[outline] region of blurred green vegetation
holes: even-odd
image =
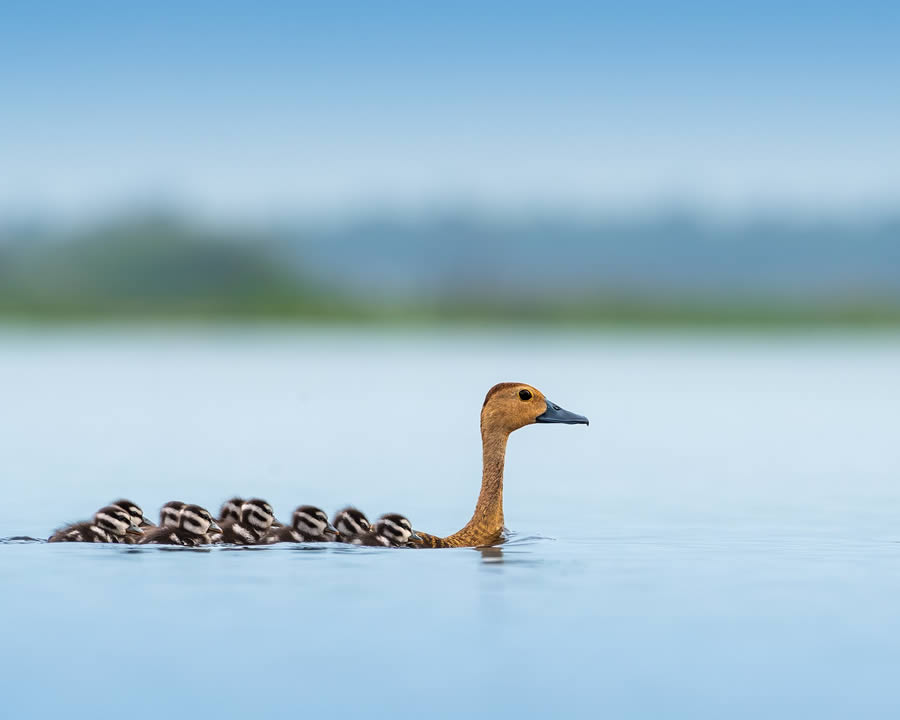
[[[231,236],[197,230],[164,220],[114,225],[90,230],[72,237],[38,236],[0,251],[0,313],[8,317],[59,319],[147,318],[225,316],[232,314],[266,314],[284,307],[301,307],[319,294],[280,267],[276,260]]]
[[[407,253],[372,234],[395,259],[380,276],[370,269],[377,265],[379,248],[354,251],[366,243],[367,233],[356,231],[358,246],[337,243],[324,267],[350,267],[350,273],[323,272],[322,252],[303,255],[309,244],[284,231],[233,228],[217,230],[164,216],[129,218],[68,232],[19,227],[0,232],[0,320],[26,322],[234,322],[279,321],[417,324],[544,324],[548,325],[747,326],[900,326],[900,293],[891,292],[893,277],[868,292],[843,292],[846,282],[827,292],[780,294],[759,290],[728,292],[727,279],[697,292],[689,276],[686,282],[653,285],[659,257],[649,257],[647,272],[630,285],[585,277],[572,248],[572,276],[581,282],[568,282],[564,266],[550,277],[538,266],[512,273],[522,280],[498,288],[493,271],[481,264],[474,279],[469,266],[485,257],[475,245],[462,262],[455,256],[457,275],[441,267],[423,267],[414,242]],[[391,292],[397,278],[421,280],[403,292]],[[691,258],[702,272],[702,257]],[[355,281],[375,276],[379,283]],[[566,291],[553,292],[554,281]],[[429,284],[432,272],[441,282]],[[392,232],[380,227],[382,237]],[[430,265],[440,266],[441,256]]]

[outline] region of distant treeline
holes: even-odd
[[[499,219],[459,212],[414,220],[390,217],[371,217],[343,223],[293,223],[261,228],[217,228],[166,214],[136,215],[73,230],[23,224],[0,226],[0,317],[34,320],[163,319],[275,319],[335,322],[539,322],[553,324],[900,324],[900,217],[865,221],[799,221],[793,218],[761,218],[735,223],[717,223],[681,212],[642,218],[573,219],[569,217]]]

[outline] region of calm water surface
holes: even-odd
[[[118,495],[135,499],[152,515],[165,500],[182,499],[216,508],[230,494],[259,495],[270,500],[283,519],[301,502],[332,510],[351,501],[371,514],[404,511],[420,529],[443,534],[457,530],[470,516],[480,481],[478,414],[485,390],[499,380],[525,380],[560,404],[590,417],[591,427],[534,426],[512,435],[507,466],[506,515],[513,539],[503,547],[485,550],[397,551],[321,545],[199,551],[7,542],[0,545],[0,681],[6,718],[186,715],[231,718],[278,714],[385,717],[529,716],[626,717],[898,717],[900,650],[900,422],[900,339],[882,336],[810,336],[803,339],[614,335],[372,333],[352,330],[168,332],[0,331],[1,536],[46,536],[62,522],[82,519]]]

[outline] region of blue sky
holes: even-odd
[[[95,213],[155,198],[222,215],[344,211],[379,207],[414,208],[463,203],[502,209],[538,208],[587,210],[630,209],[682,202],[720,210],[767,208],[821,211],[894,208],[900,199],[900,16],[896,3],[503,3],[457,2],[451,4],[355,2],[325,3],[161,2],[136,4],[4,2],[0,15],[0,213],[33,209],[58,213]]]

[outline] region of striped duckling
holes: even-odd
[[[188,505],[181,501],[169,501],[161,507],[159,517],[160,517],[159,528],[165,527],[178,528],[181,512]]]
[[[336,513],[332,522],[338,534],[335,541],[349,543],[356,537],[367,534],[372,530],[371,525],[364,513],[353,506],[349,506]]]
[[[225,501],[220,508],[217,522],[219,526],[223,526],[228,522],[240,520],[242,508],[244,502],[243,498],[235,496]],[[213,543],[222,543],[222,534],[221,529],[210,533],[210,541]]]
[[[239,521],[241,518],[242,508],[245,501],[242,497],[232,497],[224,502],[221,507],[219,512],[218,521],[220,524],[230,520]]]
[[[257,498],[245,501],[242,506],[240,519],[228,521],[222,525],[220,542],[225,543],[243,545],[260,544],[274,523],[274,513],[272,507],[266,501]]]
[[[126,499],[120,499],[111,504],[123,509],[130,515],[132,523],[140,529],[143,534],[152,531],[156,527],[148,518],[144,516],[143,510],[137,505],[131,501]],[[128,544],[135,544],[139,542],[140,536],[136,534],[126,534],[124,542]]]
[[[219,527],[209,512],[200,506],[191,504],[183,506],[179,513],[176,527],[164,525],[149,533],[140,540],[140,544],[154,544],[188,546],[193,547],[210,543],[208,532],[219,530]]]
[[[334,541],[337,535],[337,531],[329,522],[326,513],[319,508],[308,505],[303,505],[295,509],[292,518],[292,525],[271,529],[262,541],[267,544],[286,542],[300,543],[305,542],[329,542]]]
[[[133,522],[130,513],[120,507],[111,505],[100,509],[94,516],[92,521],[88,522],[77,523],[57,530],[47,541],[52,542],[82,542],[105,543],[124,543],[127,535],[132,534],[140,535],[141,531]]]
[[[353,544],[366,546],[397,547],[415,547],[414,542],[420,539],[413,529],[411,523],[405,516],[393,512],[380,517],[373,527],[371,532],[360,535],[350,540]]]

